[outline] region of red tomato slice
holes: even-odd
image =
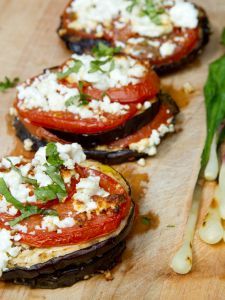
[[[175,28],[173,33],[175,36],[184,38],[183,39],[183,40],[178,42],[175,52],[170,56],[163,58],[161,57],[152,61],[152,64],[157,65],[171,63],[181,60],[181,59],[189,54],[194,48],[198,42],[199,40],[199,30],[198,28],[194,29],[186,29],[185,32],[185,36],[182,32],[180,28]]]
[[[73,207],[73,200],[71,199],[72,193],[64,203],[58,203],[52,204],[51,208],[57,210],[60,219],[68,216],[68,212],[72,212],[72,217],[81,222],[72,227],[62,229],[62,233],[50,232],[43,230],[35,230],[36,225],[40,226],[43,216],[41,215],[34,215],[19,224],[27,226],[29,232],[25,233],[19,232],[21,236],[20,242],[35,247],[50,247],[66,245],[72,245],[85,242],[110,234],[118,228],[122,221],[129,213],[131,205],[131,201],[130,197],[121,185],[115,180],[107,175],[95,170],[83,167],[79,167],[79,172],[84,177],[92,174],[93,175],[100,176],[100,186],[110,193],[110,195],[117,197],[117,205],[118,209],[116,211],[111,209],[99,214],[92,214],[91,219],[82,219],[82,214],[77,214]],[[0,227],[8,228],[10,227],[4,224],[4,220],[7,221],[14,219],[14,217],[4,214],[0,214]],[[29,234],[34,230],[36,234]],[[121,201],[121,196],[123,196],[123,201]],[[75,185],[74,187],[74,193],[75,191]]]
[[[126,103],[140,103],[145,101],[145,100],[154,98],[159,91],[160,87],[160,82],[159,78],[154,71],[149,71],[147,75],[143,78],[136,84],[130,84],[126,86],[124,86],[120,88],[111,88],[106,91],[106,94],[110,97],[111,101],[115,102]],[[102,91],[89,86],[88,88],[87,86],[85,92],[93,97],[98,99],[102,97]]]
[[[137,111],[136,104],[129,104],[129,109],[126,114],[121,115],[117,115],[106,113],[104,115],[105,118],[97,120],[98,119],[92,118],[80,119],[78,116],[69,112],[59,112],[53,111],[45,112],[38,109],[28,110],[23,110],[18,107],[18,99],[16,102],[16,107],[18,111],[20,116],[27,119],[35,125],[62,131],[75,133],[78,134],[91,134],[109,131],[125,123],[129,119],[134,116]]]
[[[158,129],[161,124],[166,124],[166,121],[173,116],[172,113],[168,113],[168,107],[165,105],[161,105],[160,109],[157,115],[150,123],[143,127],[135,133],[131,135],[114,142],[110,144],[110,148],[125,148],[129,146],[130,144],[135,143],[141,140],[142,139],[149,137],[151,134],[153,129]]]

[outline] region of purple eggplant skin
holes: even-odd
[[[102,255],[97,256],[90,261],[86,264],[82,264],[79,266],[75,266],[69,267],[65,269],[56,271],[51,274],[40,275],[36,277],[28,279],[20,277],[10,281],[16,284],[20,284],[32,287],[32,288],[53,289],[67,287],[71,286],[77,282],[85,279],[89,279],[91,277],[95,274],[102,273],[102,272],[110,270],[121,261],[121,257],[127,245],[124,240],[117,245],[106,253]]]
[[[211,33],[209,21],[205,11],[199,6],[195,5],[199,12],[199,20],[200,38],[198,43],[192,51],[187,55],[178,61],[176,62],[172,62],[165,64],[157,65],[153,65],[153,69],[155,70],[158,75],[165,75],[176,71],[183,68],[187,64],[191,63],[197,58],[209,41],[209,38]],[[110,42],[103,39],[82,39],[78,37],[71,35],[60,35],[59,33],[62,28],[62,21],[57,31],[59,36],[65,43],[68,49],[80,55],[91,50],[94,46],[100,42],[104,42],[105,44],[113,46]]]
[[[71,143],[76,142],[82,145],[86,149],[95,147],[99,145],[105,144],[109,144],[114,141],[132,134],[133,133],[140,129],[154,119],[158,112],[160,107],[160,97],[157,102],[152,103],[151,107],[144,111],[136,115],[128,120],[123,124],[112,130],[95,134],[76,134],[60,131],[48,129],[48,131],[52,133],[61,139],[65,140]]]
[[[91,246],[87,248],[83,249],[61,256],[53,258],[46,262],[34,265],[29,268],[20,267],[16,267],[3,272],[2,276],[0,280],[17,282],[21,280],[23,284],[40,276],[47,276],[52,277],[54,273],[60,274],[61,272],[73,269],[78,269],[81,271],[87,267],[87,271],[86,275],[85,273],[80,280],[87,275],[91,275],[92,273],[88,273],[89,269],[95,268],[94,264],[98,257],[104,257],[109,251],[111,257],[111,250],[116,248],[119,244],[124,242],[132,227],[134,219],[134,202],[132,202],[132,207],[128,218],[127,223],[123,230],[116,236],[100,242]],[[104,265],[98,266],[98,271],[105,270]]]

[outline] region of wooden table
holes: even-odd
[[[156,157],[148,160],[146,167],[140,167],[136,164],[130,164],[126,167],[122,166],[124,173],[132,173],[129,177],[134,190],[134,196],[140,206],[141,213],[147,213],[151,218],[151,227],[146,230],[143,225],[137,224],[129,238],[126,251],[123,257],[123,262],[113,270],[114,281],[106,281],[101,274],[89,280],[81,282],[70,288],[53,290],[33,290],[26,287],[0,283],[0,300],[23,299],[71,299],[130,299],[163,299],[167,300],[188,299],[225,299],[225,247],[222,243],[217,246],[209,246],[202,243],[196,234],[194,245],[194,260],[193,271],[185,276],[180,276],[173,273],[169,266],[170,259],[181,242],[191,201],[191,197],[199,169],[200,155],[203,147],[205,134],[205,120],[202,90],[207,74],[207,67],[209,62],[218,57],[222,50],[219,44],[219,35],[225,22],[225,0],[196,0],[196,3],[201,4],[206,8],[211,20],[213,32],[210,43],[201,57],[194,64],[170,77],[163,79],[164,83],[177,90],[181,88],[186,81],[190,82],[196,90],[194,94],[190,96],[189,105],[183,108],[180,118],[183,130],[163,142]],[[19,76],[22,80],[41,72],[43,68],[54,66],[63,62],[70,55],[56,34],[56,29],[59,23],[59,17],[67,1],[61,0],[0,0],[0,80],[6,75],[10,77]],[[0,134],[0,156],[12,153],[23,153],[22,146],[14,136],[12,131],[7,124],[7,113],[15,95],[15,90],[0,95],[0,115],[1,119]],[[213,184],[206,189],[205,200],[209,199]],[[202,215],[207,205],[207,201],[203,201]]]

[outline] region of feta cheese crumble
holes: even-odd
[[[170,17],[174,25],[178,27],[190,28],[192,29],[197,27],[198,25],[198,11],[193,4],[185,1],[178,1],[178,0],[174,3],[176,4],[170,9],[169,14]]]
[[[14,247],[13,244],[12,239],[13,241],[13,237],[9,231],[5,229],[0,229],[0,271],[0,275],[1,277],[2,273],[7,267],[8,262],[11,258],[16,257],[19,253],[21,248],[19,247]]]
[[[79,0],[74,0],[66,11],[69,13],[76,13],[76,19],[69,23],[68,27],[77,30],[84,30],[88,33],[95,31],[98,37],[102,37],[104,33],[104,28],[111,29],[112,24],[119,30],[123,28],[129,24],[132,32],[149,38],[161,36],[172,32],[174,26],[189,28],[195,28],[198,24],[198,11],[193,4],[180,0],[171,1],[163,0],[153,0],[152,2],[155,7],[161,9],[161,11],[158,15],[158,21],[156,22],[150,14],[143,13],[143,10],[146,11],[146,4],[145,0],[136,1],[134,6],[130,10],[131,4],[128,0],[85,0],[87,1]],[[135,38],[130,42],[135,43]],[[172,6],[169,10],[168,6]]]
[[[139,153],[144,153],[149,155],[150,156],[154,156],[157,152],[157,147],[160,143],[163,136],[170,132],[174,132],[174,125],[172,124],[164,125],[166,124],[161,124],[157,130],[155,129],[153,129],[150,137],[142,139],[139,141],[135,143],[133,143],[129,145],[129,149],[136,151]],[[173,120],[169,120],[171,124],[171,122]]]
[[[73,218],[69,217],[63,218],[65,219],[60,220],[59,217],[55,216],[45,216],[42,221],[40,229],[39,227],[36,227],[36,229],[48,230],[49,232],[56,231],[60,228],[60,229],[65,228],[73,227],[75,224],[75,222]],[[60,234],[60,231],[59,232]]]
[[[29,84],[24,83],[17,88],[18,92],[17,96],[18,100],[18,105],[20,109],[25,110],[39,109],[45,112],[54,111],[62,111],[77,114],[81,119],[90,118],[100,119],[104,117],[104,113],[109,113],[117,115],[121,115],[126,114],[129,110],[129,106],[116,102],[112,102],[108,96],[104,96],[102,100],[97,100],[95,99],[89,100],[88,104],[80,105],[81,104],[79,99],[80,95],[78,88],[74,87],[67,87],[59,82],[56,74],[49,71],[46,71],[45,73],[37,77],[31,82]],[[100,67],[106,72],[97,71],[90,74],[91,62],[96,59],[93,56],[85,54],[81,56],[74,54],[72,57],[63,68],[62,71],[66,72],[75,65],[75,60],[79,60],[83,63],[78,73],[72,72],[67,78],[68,83],[88,82],[95,87],[103,91],[109,88],[115,88],[128,85],[129,84],[136,84],[139,80],[147,72],[147,68],[136,60],[129,57],[114,57],[115,66],[112,70],[108,71],[112,63],[108,62]],[[24,146],[25,150],[30,151],[33,145],[31,139],[26,139],[24,142]],[[102,60],[107,59],[103,57]]]
[[[32,151],[32,148],[33,144],[32,140],[28,138],[29,139],[25,139],[24,142],[24,149],[27,151]]]
[[[104,197],[108,197],[109,193],[99,186],[100,181],[100,177],[98,176],[90,176],[86,178],[81,178],[79,182],[76,186],[76,192],[73,197],[74,199],[80,201],[78,202],[82,202],[83,205],[79,206],[75,200],[74,203],[74,207],[79,213],[85,211],[91,211],[96,209],[97,208],[97,204],[96,203],[92,198],[94,195]]]
[[[174,44],[170,42],[165,42],[167,43],[163,43],[160,47],[159,49],[160,51],[161,56],[164,57],[169,56],[173,54],[176,48],[176,44]]]

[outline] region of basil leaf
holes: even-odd
[[[88,73],[93,73],[99,71],[103,73],[106,73],[106,71],[105,71],[100,67],[111,61],[111,59],[107,59],[103,61],[99,60],[97,60],[91,61],[90,67],[90,71],[89,69]]]
[[[16,218],[13,220],[9,221],[10,226],[14,226],[19,223],[23,220],[28,218],[29,217],[33,215],[40,214],[54,216],[58,216],[58,214],[56,210],[46,209],[48,210],[40,209],[35,206],[30,206],[30,209],[26,211],[23,211],[20,216]]]
[[[121,50],[123,48],[119,47],[110,47],[105,44],[101,42],[97,44],[92,50],[93,55],[98,58],[103,57],[113,57],[113,55],[118,54]]]
[[[60,159],[59,154],[57,150],[57,147],[55,143],[48,143],[46,147],[46,155],[47,161],[50,165],[57,166],[63,165],[63,160]]]
[[[28,177],[23,176],[20,169],[14,166],[10,159],[7,158],[7,159],[10,163],[11,164],[11,168],[15,171],[20,175],[22,179],[22,183],[27,183],[33,185],[37,187],[38,185],[37,180],[33,179],[32,179]]]
[[[75,63],[73,67],[69,68],[68,69],[66,72],[58,72],[57,74],[57,78],[59,79],[63,79],[67,77],[72,73],[78,73],[83,64],[80,60],[75,60],[74,63]]]
[[[201,165],[203,169],[208,162],[210,151],[211,146],[214,134],[219,128],[221,124],[225,118],[225,55],[210,64],[208,77],[204,89],[205,101],[207,120],[207,135],[205,144],[202,156]]]
[[[13,197],[8,188],[6,184],[4,179],[2,178],[0,178],[0,194],[4,196],[7,202],[11,203],[11,204],[19,210],[22,210],[24,207],[22,203],[15,198]]]
[[[8,89],[15,87],[19,81],[19,78],[17,77],[12,80],[11,80],[7,77],[5,77],[5,80],[0,82],[0,92],[4,92]]]
[[[56,167],[52,166],[50,166],[46,165],[46,169],[45,173],[51,178],[53,182],[59,186],[63,191],[66,191],[66,189],[62,176],[61,177],[60,173],[57,173],[57,171],[58,171]]]
[[[47,202],[51,200],[58,199],[61,201],[61,200],[67,196],[67,195],[66,191],[61,188],[60,186],[53,184],[52,184],[45,187],[41,187],[37,188],[34,192],[37,199],[43,201],[43,202]]]
[[[222,33],[221,36],[221,44],[225,45],[225,28],[224,28]]]

